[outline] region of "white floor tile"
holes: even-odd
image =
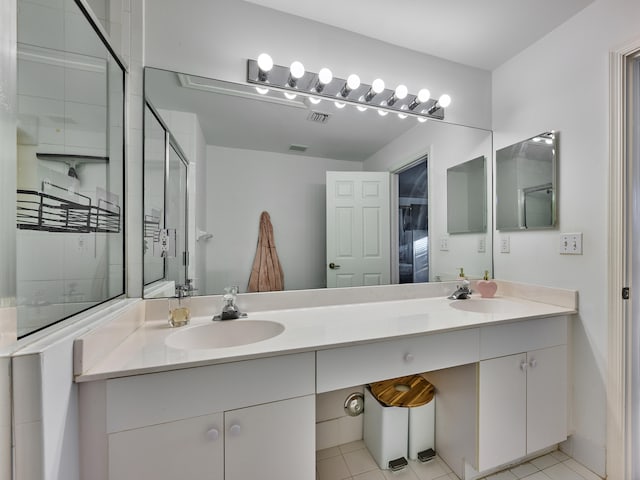
[[[570,457],[563,452],[559,450],[555,450],[557,451],[551,452],[551,455],[558,460],[562,462],[568,460]]]
[[[517,467],[513,468],[510,470],[516,477],[520,478],[524,478],[529,476],[539,471],[539,470],[536,466],[532,464],[527,462],[527,463],[522,464]]]
[[[342,456],[338,456],[318,461],[316,465],[317,467],[318,476],[319,480],[342,480],[349,479],[351,475]]]
[[[585,480],[580,475],[562,463],[560,463],[543,470],[544,473],[553,480]]]
[[[599,476],[589,470],[585,467],[574,460],[568,457],[568,459],[562,463],[577,473],[586,480],[602,480]]]
[[[531,463],[541,470],[543,470],[556,464],[560,462],[550,454],[546,455],[542,456],[535,459],[531,460],[530,464]]]
[[[505,470],[505,471],[500,472],[486,477],[486,480],[516,480],[518,477],[510,471],[509,470]]]
[[[522,480],[550,480],[550,479],[547,475],[540,471],[539,471],[531,475],[526,477]]]
[[[385,480],[385,476],[383,475],[382,471],[378,470],[373,470],[375,471],[366,472],[362,474],[352,477],[352,480]]]
[[[354,451],[363,449],[367,448],[363,440],[359,440],[353,442],[347,443],[339,446],[339,449],[342,454],[345,454]]]
[[[445,462],[439,462],[437,458],[428,462],[424,463],[413,461],[409,461],[409,468],[414,471],[419,480],[435,480],[436,478],[443,477],[452,471],[447,471],[443,466]]]
[[[357,475],[374,470],[378,470],[378,466],[373,458],[367,449],[360,449],[344,454],[343,456],[351,475]]]
[[[337,447],[333,447],[329,448],[316,451],[316,461],[321,460],[341,455],[341,450]]]
[[[399,471],[393,472],[395,471],[387,470],[383,471],[384,477],[387,480],[419,480],[414,471],[407,467]]]

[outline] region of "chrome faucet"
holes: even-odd
[[[457,290],[447,297],[449,299],[461,300],[469,298],[472,292],[469,287],[470,283],[466,278],[462,283],[462,285],[457,285]]]
[[[230,320],[248,316],[246,313],[241,313],[236,303],[236,299],[239,289],[240,288],[236,286],[235,286],[225,288],[225,293],[223,296],[223,305],[221,313],[219,315],[215,315],[212,320]]]

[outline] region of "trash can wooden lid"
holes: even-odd
[[[378,400],[387,406],[406,407],[416,407],[424,405],[428,403],[433,399],[435,392],[433,385],[419,375],[406,376],[373,383],[370,384],[371,394]]]

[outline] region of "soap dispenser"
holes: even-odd
[[[495,281],[489,279],[489,274],[488,270],[485,270],[483,280],[478,280],[476,287],[477,290],[483,298],[493,298],[497,290],[497,285]]]
[[[187,294],[188,292],[183,285],[178,285],[176,288],[176,296],[169,299],[169,314],[168,319],[170,327],[180,327],[188,324],[191,318],[190,305],[190,298]]]

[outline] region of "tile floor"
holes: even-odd
[[[444,462],[438,457],[431,461],[426,463],[410,460],[408,467],[398,472],[392,472],[388,470],[380,470],[365,446],[364,441],[361,440],[316,452],[316,479],[321,480],[458,480],[458,478]],[[560,451],[555,451],[513,468],[488,476],[483,480],[601,480],[599,477]]]

